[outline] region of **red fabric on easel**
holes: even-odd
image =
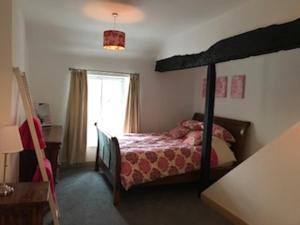
[[[50,161],[48,159],[44,159],[44,164],[48,178],[50,184],[50,188],[53,195],[54,200],[56,199],[55,190],[54,179],[53,175],[52,168]],[[35,172],[35,173],[33,177],[33,182],[41,182],[43,181],[42,176],[38,165]]]
[[[30,131],[27,120],[20,126],[19,130],[23,146],[23,148],[27,150],[27,149],[34,150],[34,146]],[[35,126],[36,131],[40,146],[41,149],[45,149],[46,148],[46,144],[44,138],[42,130],[41,122],[40,121],[37,117],[33,117],[33,121]]]

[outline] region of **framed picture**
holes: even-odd
[[[227,96],[227,80],[228,80],[227,76],[219,76],[221,77],[217,77],[216,82],[215,97],[219,97],[226,98]],[[206,87],[207,81],[208,80],[204,79],[202,81],[202,97],[206,97]]]
[[[231,84],[231,98],[245,98],[245,91],[246,75],[236,75],[232,77]]]
[[[221,77],[217,77],[216,82],[216,89],[215,96],[218,97],[226,98],[227,96],[227,76],[219,76]]]

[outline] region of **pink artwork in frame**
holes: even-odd
[[[218,97],[223,97],[223,98],[227,97],[227,76],[220,76],[222,77],[217,77],[216,84],[215,96]],[[202,97],[206,97],[206,86],[207,82],[206,79],[203,79],[202,82]]]
[[[220,97],[224,98],[227,97],[227,76],[219,76],[221,77],[217,77],[216,84],[216,90],[215,95],[216,97]]]
[[[244,75],[236,75],[232,77],[231,84],[231,98],[244,98],[245,96],[245,88],[246,76]]]

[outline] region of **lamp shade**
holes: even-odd
[[[0,153],[15,153],[23,150],[23,148],[20,136],[19,130],[17,126],[2,126],[4,127],[0,127]]]
[[[125,33],[121,31],[115,30],[105,30],[103,36],[103,46],[105,49],[116,50],[124,50],[125,48]]]

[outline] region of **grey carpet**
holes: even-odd
[[[174,186],[162,188],[133,190],[122,195],[120,207],[115,208],[112,203],[112,197],[111,192],[104,179],[100,174],[95,172],[91,169],[83,168],[64,169],[60,173],[60,177],[59,182],[56,187],[61,214],[61,225],[186,225],[231,225],[226,220],[210,209],[203,205],[197,195],[197,191],[195,187],[191,186],[180,187]]]

